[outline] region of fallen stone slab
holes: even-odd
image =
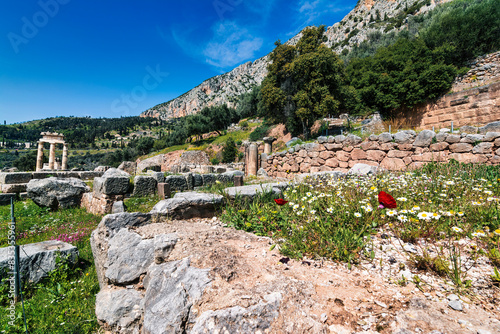
[[[32,173],[20,172],[16,172],[12,173],[0,173],[0,184],[15,184],[28,183],[32,178]]]
[[[4,193],[17,193],[26,192],[27,188],[27,184],[25,183],[21,184],[2,184],[1,187],[1,191]]]
[[[150,213],[153,214],[166,215],[173,219],[188,219],[196,217],[204,218],[213,217],[220,208],[223,203],[223,196],[209,193],[191,192],[184,192],[182,193],[178,193],[172,198],[166,199],[159,202],[154,206]]]
[[[68,259],[72,264],[78,259],[78,251],[76,247],[68,243],[56,240],[50,240],[42,242],[23,245],[20,246],[20,270],[22,279],[36,283],[40,281],[42,278],[46,277],[48,273],[56,268],[56,257],[59,256],[64,259]],[[14,247],[5,247],[0,249],[0,268],[4,268],[8,271],[12,271],[10,264],[14,258]]]
[[[60,179],[58,178],[52,177],[47,179],[31,180],[27,185],[27,189],[28,197],[34,201],[38,206],[47,207],[53,210],[60,208],[67,208],[79,206],[84,193],[90,191],[90,189],[82,180],[75,178]]]
[[[371,175],[375,175],[381,173],[383,170],[383,168],[361,163],[358,163],[353,166],[348,172],[349,175],[358,175],[362,176]]]
[[[112,176],[106,177],[95,177],[93,185],[94,193],[98,194],[111,195],[118,195],[127,194],[130,184],[128,176]]]
[[[142,310],[142,296],[140,292],[132,289],[121,289],[117,290],[101,290],[96,297],[96,316],[101,325],[103,325],[110,331],[122,333],[134,333],[128,330],[134,322],[139,320],[141,318]]]
[[[270,183],[251,185],[244,186],[238,187],[230,187],[223,190],[228,196],[229,198],[234,199],[237,197],[245,199],[252,199],[259,194],[270,192],[276,195],[280,195],[282,191],[288,187],[288,183],[284,182],[280,183]]]

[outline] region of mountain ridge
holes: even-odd
[[[452,0],[360,0],[353,10],[340,21],[327,28],[326,33],[327,40],[325,44],[339,54],[366,40],[370,33],[377,32],[386,33],[410,28],[408,24],[410,16],[423,14],[429,11],[439,4],[451,1]],[[200,112],[203,108],[225,104],[229,107],[236,107],[240,95],[248,92],[255,86],[260,85],[267,74],[268,55],[242,64],[230,71],[205,80],[199,85],[176,98],[157,105],[141,113],[140,117],[152,117],[166,119],[182,117]],[[285,43],[295,45],[301,36],[301,31]]]

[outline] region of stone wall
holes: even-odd
[[[480,86],[488,85],[489,84],[500,81],[500,51],[483,56],[480,56],[469,62],[467,65],[470,69],[466,74],[460,77],[457,77],[452,87],[452,92],[457,92]]]
[[[22,193],[26,192],[26,187],[28,182],[33,179],[42,179],[50,177],[67,178],[78,178],[84,180],[92,180],[96,177],[102,176],[103,172],[87,171],[69,171],[67,172],[20,172],[4,173],[0,173],[0,188],[2,193]]]
[[[358,163],[362,163],[379,167],[392,171],[398,171],[417,168],[428,162],[447,162],[451,159],[466,163],[479,163],[496,165],[500,164],[500,122],[496,122],[481,128],[467,127],[462,128],[462,133],[451,133],[447,129],[436,134],[431,130],[424,130],[418,134],[411,130],[402,131],[395,134],[385,133],[378,135],[372,135],[364,141],[356,135],[319,137],[317,142],[297,145],[287,150],[269,155],[262,165],[270,177],[278,177],[291,178],[298,173],[313,173],[323,171],[340,171],[345,172]]]

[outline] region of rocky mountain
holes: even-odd
[[[327,28],[326,36],[328,40],[324,43],[338,53],[347,50],[367,39],[370,34],[376,32],[387,33],[404,29],[411,29],[411,16],[420,15],[429,11],[437,5],[452,0],[360,0],[354,9],[340,21]],[[165,119],[181,117],[197,113],[205,107],[226,104],[230,107],[236,107],[239,95],[249,92],[256,85],[260,85],[267,73],[268,55],[251,62],[245,63],[226,73],[208,79],[186,93],[170,101],[155,106],[142,113],[141,116]],[[301,37],[300,32],[286,43],[295,45]]]

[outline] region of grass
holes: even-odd
[[[84,209],[79,208],[62,210],[53,212],[40,208],[29,200],[15,203],[16,228],[18,233],[17,243],[21,245],[45,240],[56,239],[69,242],[78,247],[79,257],[75,265],[70,265],[64,261],[59,262],[57,270],[51,272],[49,277],[36,285],[28,283],[23,287],[24,303],[29,333],[89,333],[96,332],[98,328],[95,312],[95,295],[99,292],[99,287],[89,240],[90,234],[100,221],[101,217],[87,213]],[[0,303],[3,307],[0,313],[0,333],[24,333],[21,303],[16,304],[16,318],[13,326],[9,325],[6,307],[10,301],[7,297],[8,285],[4,279],[0,285]],[[0,206],[0,247],[7,247],[7,227],[10,220],[10,206]]]
[[[430,164],[413,173],[385,174],[374,177],[356,177],[295,185],[286,190],[281,196],[289,202],[281,206],[276,204],[270,194],[264,194],[252,203],[237,200],[227,206],[221,219],[230,226],[258,234],[272,237],[283,254],[295,258],[326,258],[351,264],[372,256],[368,251],[371,236],[391,232],[400,240],[418,245],[424,241],[435,246],[437,257],[431,258],[424,256],[413,259],[416,266],[434,268],[454,282],[457,287],[463,287],[467,283],[466,275],[465,258],[473,260],[482,255],[489,257],[493,264],[500,262],[500,170],[494,166],[460,164],[453,162],[448,164]],[[385,191],[397,199],[397,209],[379,209],[378,196],[379,191]],[[466,245],[476,245],[471,249],[454,247],[458,240],[464,240]]]
[[[160,199],[156,194],[155,196],[139,197],[132,197],[124,200],[124,203],[126,207],[128,212],[141,212],[146,213],[150,212],[154,205],[158,203]]]

